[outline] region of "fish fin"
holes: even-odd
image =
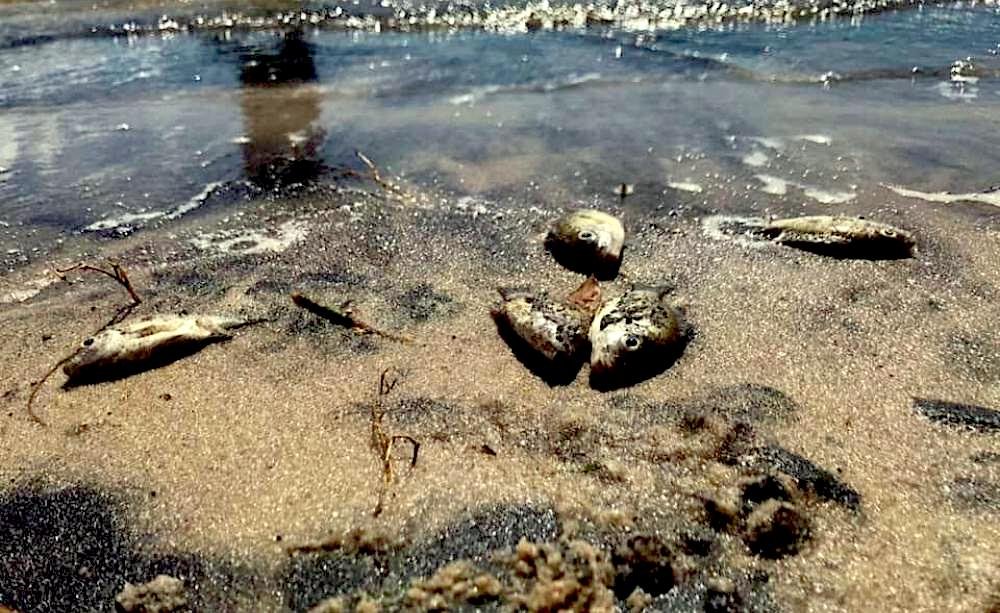
[[[596,312],[600,305],[602,296],[602,290],[595,276],[590,276],[573,292],[568,296],[566,302],[571,305],[575,306],[587,313],[592,315]]]

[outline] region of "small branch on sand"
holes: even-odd
[[[394,444],[398,441],[408,441],[413,449],[410,464],[411,469],[415,467],[418,459],[420,444],[416,439],[407,435],[388,435],[383,429],[383,419],[386,411],[384,403],[384,399],[392,392],[400,380],[399,376],[391,374],[391,370],[387,369],[380,374],[378,393],[375,401],[371,406],[370,422],[371,426],[371,446],[381,464],[382,474],[382,480],[379,488],[377,503],[373,513],[374,518],[378,516],[383,512],[385,496],[393,480],[392,451]]]
[[[115,261],[109,260],[110,270],[103,269],[92,265],[81,262],[67,268],[61,269],[56,269],[56,273],[61,279],[65,280],[65,274],[76,270],[83,271],[91,271],[106,275],[122,285],[129,295],[133,303],[133,306],[137,306],[142,302],[131,283],[125,268]]]
[[[298,306],[336,325],[355,330],[362,333],[373,334],[392,340],[405,343],[414,343],[412,338],[383,331],[359,319],[350,306],[350,301],[344,303],[338,308],[333,308],[321,305],[297,292],[293,292],[291,296],[292,301]]]
[[[109,259],[108,263],[110,270],[81,262],[63,269],[55,269],[55,273],[62,279],[66,281],[66,273],[74,271],[91,271],[105,275],[113,279],[125,289],[131,299],[130,303],[118,308],[113,316],[93,334],[95,335],[114,325],[122,322],[142,302],[129,279],[126,269],[118,262]],[[59,368],[78,354],[83,347],[79,347],[69,355],[57,362],[39,381],[32,383],[32,389],[28,397],[26,408],[31,420],[43,426],[48,426],[34,411],[34,401],[41,388],[48,379],[57,372]]]
[[[394,184],[382,178],[381,172],[375,163],[360,150],[355,150],[355,154],[359,159],[369,170],[371,179],[382,188],[399,196],[403,197],[412,198],[405,190],[401,189],[399,185]]]

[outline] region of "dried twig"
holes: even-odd
[[[78,270],[81,271],[91,271],[103,274],[111,278],[123,286],[128,293],[133,303],[133,307],[139,305],[142,301],[134,289],[129,279],[125,268],[115,261],[109,259],[108,263],[112,270],[107,270],[82,262],[76,264],[64,269],[56,269],[56,273],[65,280],[65,273]]]
[[[394,193],[400,196],[408,196],[404,190],[397,185],[383,179],[377,165],[360,150],[355,150],[355,155],[368,167],[372,180],[381,187],[386,190]]]
[[[382,479],[379,489],[377,503],[372,515],[376,517],[381,514],[384,507],[385,496],[393,480],[392,449],[396,441],[404,440],[410,443],[412,447],[412,455],[410,463],[410,469],[415,468],[418,458],[420,443],[415,439],[407,435],[388,435],[384,430],[382,422],[386,411],[383,399],[392,392],[400,380],[399,375],[391,375],[391,370],[387,369],[380,374],[378,393],[375,401],[371,406],[371,446],[381,464],[382,472]]]
[[[55,269],[56,274],[65,281],[65,274],[74,271],[91,271],[105,275],[113,279],[126,290],[131,300],[129,304],[119,307],[111,318],[93,334],[98,334],[106,329],[123,321],[142,302],[129,279],[126,269],[117,262],[109,260],[110,271],[105,269],[81,262],[64,269]],[[72,359],[81,351],[82,347],[78,347],[72,353],[59,361],[38,381],[32,384],[32,389],[28,397],[26,409],[31,420],[43,426],[48,424],[34,412],[34,401],[41,388],[48,379],[57,372],[60,367]]]
[[[336,325],[352,329],[362,333],[374,334],[392,340],[405,343],[412,343],[413,339],[406,336],[393,334],[379,329],[359,319],[350,307],[350,301],[346,302],[338,308],[333,308],[321,305],[297,292],[293,292],[291,296],[292,301],[298,306]]]

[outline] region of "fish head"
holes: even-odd
[[[103,363],[108,361],[118,354],[123,344],[123,335],[120,331],[113,329],[108,329],[83,340],[74,354],[64,363],[63,370],[66,375],[73,377],[85,370],[98,367]]]
[[[598,376],[624,368],[631,361],[643,352],[648,340],[644,334],[639,330],[634,329],[630,326],[612,325],[605,329],[597,339],[592,339],[592,351],[591,364],[592,372]]]
[[[576,234],[573,240],[578,248],[607,257],[615,257],[617,249],[615,233],[613,228],[609,227],[605,224],[591,223],[581,224],[576,229]]]
[[[546,238],[546,246],[555,258],[563,265],[572,270],[586,274],[597,274],[601,278],[612,278],[617,271],[624,245],[624,229],[620,221],[609,214],[594,210],[580,210],[569,214],[557,220]]]
[[[878,228],[878,232],[881,238],[898,243],[908,249],[913,249],[916,245],[915,237],[910,232],[889,226]]]

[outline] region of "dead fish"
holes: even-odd
[[[209,344],[231,338],[229,330],[254,323],[245,319],[213,316],[167,315],[149,317],[139,321],[108,328],[83,341],[79,349],[63,366],[63,371],[69,377],[67,383],[71,385],[82,381],[93,382],[119,379],[130,374],[165,364],[175,359],[191,354]]]
[[[666,287],[646,287],[637,285],[623,295],[604,304],[598,311],[590,327],[589,338],[592,347],[591,360],[591,374],[599,380],[618,379],[629,381],[640,380],[650,373],[669,363],[670,351],[682,348],[686,333],[682,318],[678,310],[667,302],[667,296],[671,290]]]
[[[759,229],[762,235],[774,242],[793,247],[836,257],[859,257],[873,259],[893,259],[911,257],[916,243],[913,235],[906,231],[887,224],[854,217],[823,215],[772,220]]]
[[[594,274],[603,279],[614,278],[620,265],[625,236],[625,232],[621,222],[613,216],[597,210],[584,209],[571,212],[558,219],[549,231],[545,241],[546,247],[556,260],[567,269],[585,274]]]
[[[564,302],[551,299],[544,293],[537,293],[521,289],[499,289],[503,301],[500,306],[492,311],[495,320],[508,329],[529,348],[550,363],[582,361],[587,345],[587,328],[594,311],[593,305],[599,301],[599,287],[595,279],[591,278],[586,281]]]

